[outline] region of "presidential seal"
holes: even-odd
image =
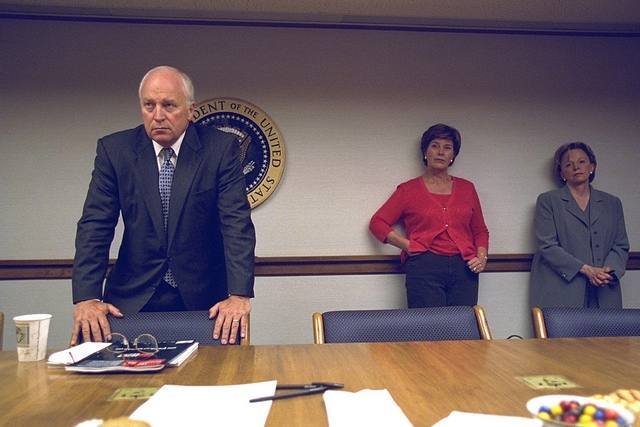
[[[249,102],[233,98],[214,98],[197,104],[193,116],[193,120],[196,125],[213,127],[236,136],[240,148],[242,165],[246,183],[246,190],[248,199],[252,208],[257,207],[273,194],[280,181],[284,169],[285,159],[284,141],[280,132],[273,120],[262,110]]]

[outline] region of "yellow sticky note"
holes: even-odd
[[[148,387],[144,388],[120,388],[115,391],[108,400],[110,401],[121,400],[144,400],[150,398],[159,389],[156,387]]]
[[[532,376],[516,377],[528,386],[534,389],[557,389],[580,388],[581,386],[560,375],[541,375],[537,376]]]

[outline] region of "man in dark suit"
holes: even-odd
[[[251,218],[239,156],[239,147],[234,137],[213,129],[194,126],[190,121],[194,108],[193,86],[188,76],[175,68],[163,66],[150,70],[141,81],[139,91],[143,125],[101,138],[98,142],[94,169],[82,216],[78,223],[73,278],[74,321],[71,346],[82,340],[102,341],[110,334],[107,313],[119,317],[137,311],[209,310],[210,317],[216,317],[212,336],[224,343],[234,343],[238,332],[244,337],[253,294],[255,233]],[[103,286],[108,264],[109,250],[120,214],[123,219],[124,231],[117,261]]]

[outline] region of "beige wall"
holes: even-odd
[[[536,194],[551,188],[550,159],[559,143],[581,139],[594,147],[599,161],[596,186],[622,197],[632,251],[640,247],[640,185],[638,180],[640,120],[640,39],[391,32],[46,22],[5,20],[0,23],[0,193],[3,198],[0,219],[0,259],[72,258],[75,227],[87,188],[98,136],[139,124],[136,100],[137,81],[148,68],[162,63],[180,66],[195,79],[197,100],[221,96],[243,98],[258,105],[276,121],[285,138],[288,162],[277,193],[253,212],[258,236],[257,256],[354,255],[396,252],[377,243],[367,232],[368,218],[398,184],[422,172],[417,140],[424,129],[437,121],[452,124],[462,132],[464,146],[451,172],[476,182],[491,235],[490,253],[533,253],[531,222]],[[257,279],[253,338],[256,343],[309,342],[311,310],[350,307],[392,307],[404,305],[401,275],[399,276],[264,278]],[[480,299],[489,308],[489,320],[499,336],[528,333],[525,298],[528,274],[483,274]],[[67,337],[70,314],[68,281],[0,283],[0,309],[10,315],[31,311],[59,312],[55,335],[58,344]],[[629,279],[625,278],[627,306],[640,306],[640,293]]]

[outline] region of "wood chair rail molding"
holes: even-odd
[[[294,257],[256,257],[255,264],[255,274],[262,277],[277,276],[309,276],[342,275],[395,274],[403,274],[398,255],[359,255],[357,256],[316,256]],[[64,260],[45,259],[41,260],[0,260],[0,280],[53,280],[70,279],[72,274],[73,260]],[[486,272],[529,272],[533,254],[490,254]],[[627,266],[627,270],[640,270],[640,252],[630,252]],[[109,265],[113,265],[115,260],[111,260]]]

